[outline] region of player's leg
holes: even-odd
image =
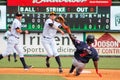
[[[77,59],[74,65],[77,64],[76,67],[76,69],[75,76],[79,76],[83,70],[85,66],[85,63],[84,63],[80,61],[77,61]]]
[[[2,54],[0,54],[0,61],[3,57]]]
[[[20,60],[22,64],[24,69],[27,70],[30,68],[32,68],[32,66],[28,66],[25,61],[24,57],[23,50],[19,45],[15,45],[15,47],[14,47],[18,54],[20,58]]]
[[[46,56],[46,65],[48,69],[50,66],[49,59],[51,58],[48,56]]]
[[[8,40],[7,45],[7,47],[5,51],[1,54],[0,55],[0,59],[4,58],[4,57],[9,55],[9,54],[13,52],[14,46],[14,42],[12,40]]]
[[[17,62],[17,58],[15,57],[17,57],[15,49],[14,50],[13,52],[14,62]]]
[[[72,73],[74,71],[75,67],[72,63],[72,65],[70,69],[69,73]]]
[[[73,58],[71,67],[68,74],[66,75],[67,77],[71,76],[75,76],[75,74],[73,74],[73,72],[77,65],[75,58]]]
[[[72,63],[72,65],[70,69],[69,73],[72,73],[76,67],[77,63],[76,64],[76,60],[77,59],[73,58]]]
[[[54,38],[51,42],[51,47],[54,55],[57,63],[59,67],[59,72],[62,73],[63,72],[61,62],[59,54],[57,50],[56,44]]]
[[[16,52],[14,52],[13,54],[14,60],[14,62],[17,62],[16,56]]]
[[[10,61],[10,57],[11,55],[9,53],[8,58],[9,63]]]
[[[49,43],[44,43],[43,46],[45,49],[47,53],[46,61],[46,65],[49,69],[50,65],[49,61],[51,56],[52,58],[53,54],[51,47]]]
[[[52,58],[53,54],[50,43],[50,39],[42,38],[42,44],[47,53],[46,61],[46,65],[49,69],[50,65],[49,61],[51,56]]]
[[[73,72],[76,67],[72,64],[71,68],[70,68],[69,72],[66,76],[66,77],[75,76],[73,73]]]
[[[60,57],[58,56],[55,57],[57,64],[58,62],[59,69],[59,73],[62,73],[63,72],[61,64]]]

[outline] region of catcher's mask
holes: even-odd
[[[94,43],[94,39],[95,39],[94,35],[88,35],[86,39],[87,43]]]

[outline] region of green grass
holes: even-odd
[[[54,76],[40,75],[16,75],[10,74],[12,75],[1,74],[0,76],[0,80],[67,80],[65,78],[58,76]]]
[[[104,58],[106,57],[102,58],[104,57],[100,58],[99,63],[99,68],[106,69],[120,69],[120,63],[119,65],[120,58],[113,58],[109,57],[108,59],[108,57]],[[26,61],[26,63],[32,65],[36,68],[45,68],[46,67],[45,62],[45,57],[25,57]],[[18,67],[22,67],[22,65],[18,57],[17,56],[18,62],[15,63],[13,59],[13,57],[11,57],[11,62],[9,62],[8,63],[7,58],[5,58],[1,60],[0,61],[0,68],[5,67],[11,68],[12,67],[17,68]],[[65,68],[70,68],[70,67],[72,63],[72,57],[61,57],[62,67]],[[58,66],[55,60],[56,59],[52,57],[50,60],[51,66],[51,68],[57,68]],[[91,59],[87,65],[86,63],[86,68],[94,68],[94,66],[92,61]]]

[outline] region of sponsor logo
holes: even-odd
[[[103,35],[98,39],[96,39],[94,44],[93,45],[94,47],[99,48],[114,48],[119,47],[119,42],[109,34],[107,33],[106,33]]]
[[[106,55],[120,55],[120,43],[113,37],[108,33],[106,33],[103,35],[98,39],[96,39],[94,44],[93,45],[96,49],[99,54]]]
[[[33,0],[32,3],[39,3],[37,4],[42,3],[50,2],[53,3],[57,2],[55,3],[60,2],[58,3],[63,2],[67,3],[70,2],[75,3],[75,2],[79,3],[80,2],[86,2],[88,0]]]

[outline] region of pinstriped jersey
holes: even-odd
[[[50,20],[52,19],[47,19],[44,25],[43,32],[43,36],[51,38],[55,37],[57,30],[50,26],[49,27],[49,23],[53,23],[53,25],[56,25],[54,26],[59,27],[61,24],[55,21]]]
[[[14,20],[11,27],[11,34],[17,37],[21,36],[19,35],[21,34],[17,32],[16,29],[16,28],[20,28],[21,29],[22,24],[21,23],[18,19],[14,19]]]

